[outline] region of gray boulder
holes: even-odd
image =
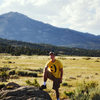
[[[14,83],[8,83],[4,88],[3,87],[1,91],[0,89],[0,100],[51,100],[51,98],[47,92],[39,90],[39,88],[31,86],[19,86],[18,84]]]

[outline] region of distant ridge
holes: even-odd
[[[96,36],[88,33],[84,33],[73,30],[66,28],[58,28],[48,24],[46,24],[42,22],[35,20],[32,19],[28,17],[27,16],[17,12],[11,12],[1,15],[0,16],[0,37],[3,38],[12,40],[16,40],[28,42],[35,43],[52,44],[52,45],[61,46],[72,47],[88,49],[100,49],[100,36]]]

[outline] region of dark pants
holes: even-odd
[[[60,78],[57,78],[52,75],[52,73],[47,70],[46,70],[44,74],[44,80],[46,81],[48,79],[46,78],[48,78],[53,81],[53,88],[54,90],[58,90],[60,86]],[[45,80],[45,79],[46,79],[46,80]]]

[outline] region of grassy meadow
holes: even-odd
[[[58,59],[62,62],[63,66],[64,73],[63,77],[63,81],[60,88],[60,96],[62,99],[60,100],[64,100],[64,98],[70,100],[68,95],[77,89],[77,87],[78,87],[83,84],[83,85],[86,84],[93,83],[94,85],[98,84],[97,88],[98,87],[100,90],[100,57],[84,57],[66,56],[57,56],[56,59]],[[28,56],[23,55],[21,56],[12,56],[4,54],[0,54],[0,68],[5,67],[7,67],[11,69],[9,70],[21,71],[30,71],[34,73],[37,73],[38,75],[37,77],[21,76],[17,76],[17,78],[14,78],[13,75],[9,77],[12,77],[8,79],[7,82],[0,82],[0,83],[4,83],[7,84],[9,82],[15,82],[21,85],[27,85],[26,82],[28,80],[32,82],[33,82],[35,78],[39,84],[42,85],[43,83],[43,73],[42,71],[40,72],[37,70],[43,70],[44,67],[47,61],[50,59],[49,56],[36,56],[38,55]],[[52,81],[48,80],[47,83],[47,89],[44,91],[47,91],[51,96],[52,100],[56,100],[55,96],[56,98],[55,92],[56,91],[52,90]],[[88,100],[87,98],[86,100]]]

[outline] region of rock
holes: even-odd
[[[10,90],[18,88],[21,86],[13,82],[11,82],[7,84],[2,90],[5,90],[12,89]]]
[[[95,75],[100,75],[97,73],[95,73]]]
[[[82,77],[80,76],[82,75],[77,75],[78,78]]]
[[[19,86],[18,84],[14,83],[8,83],[0,92],[0,100],[51,100],[51,98],[47,92],[39,90],[39,88],[31,86]],[[10,86],[8,87],[13,86],[11,87],[15,86],[15,88],[10,89],[12,88],[9,89],[6,87]],[[14,85],[11,85],[12,84]]]
[[[75,77],[69,77],[69,79],[77,80],[76,79]]]
[[[84,78],[89,79],[88,75],[87,77]]]

